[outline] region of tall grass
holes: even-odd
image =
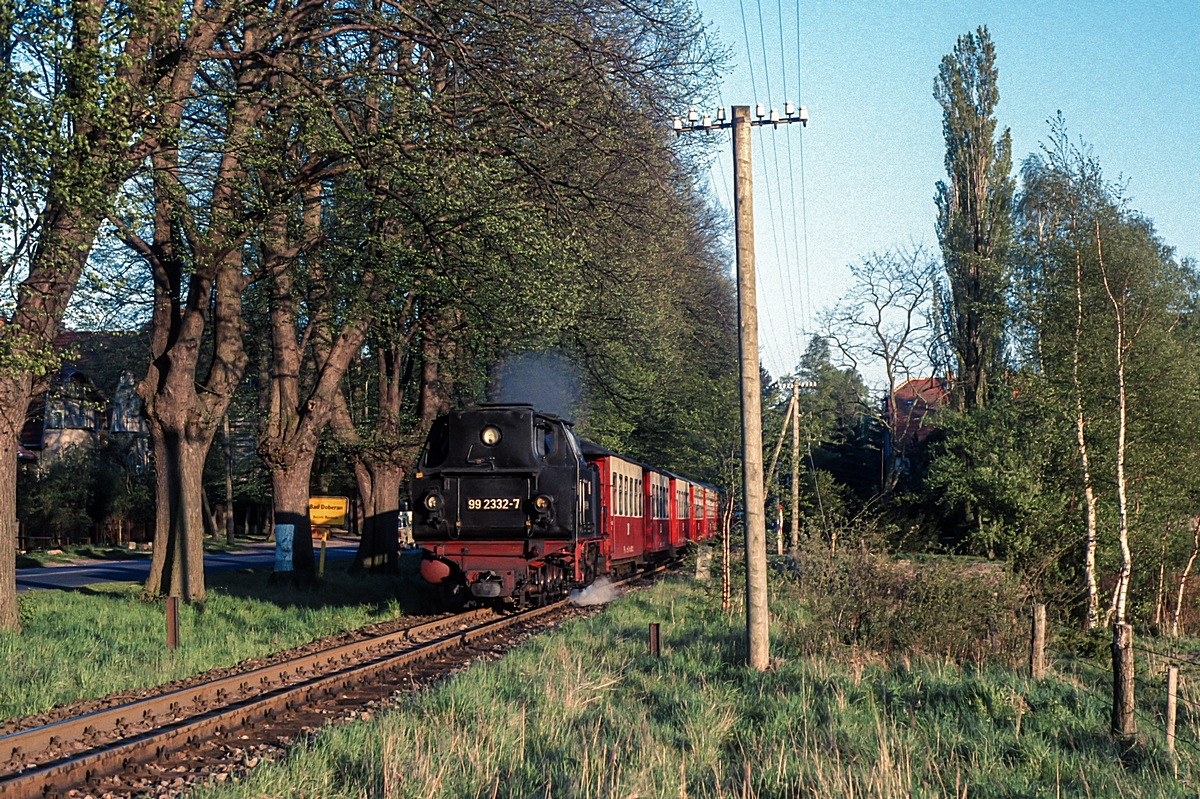
[[[329,563],[324,584],[316,589],[299,589],[287,582],[271,584],[267,573],[232,572],[209,577],[207,602],[180,606],[180,647],[171,653],[166,650],[164,603],[141,601],[139,585],[127,583],[104,584],[68,591],[31,591],[19,597],[24,633],[0,633],[0,667],[5,673],[0,685],[0,719],[37,713],[77,700],[101,697],[109,693],[157,685],[306,643],[314,639],[418,611],[428,611],[423,594],[409,568],[396,578],[347,574],[348,562]]]
[[[724,616],[713,588],[681,577],[623,598],[596,616],[568,624],[494,662],[482,663],[372,719],[325,731],[292,751],[286,761],[257,767],[240,786],[200,789],[202,797],[694,797],[940,797],[1179,796],[1196,794],[1189,752],[1173,763],[1151,734],[1130,752],[1115,746],[1106,733],[1109,707],[1102,671],[1093,680],[1074,673],[1033,683],[1002,658],[920,653],[911,646],[882,653],[831,629],[818,595],[830,586],[777,576],[772,589],[774,664],[763,675],[745,668],[741,609]],[[916,629],[911,614],[924,606],[892,592],[894,623]],[[645,632],[650,621],[662,624],[662,658],[649,657]],[[957,615],[963,619],[974,610],[965,604]]]

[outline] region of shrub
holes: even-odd
[[[785,625],[785,641],[805,654],[816,654],[838,646],[851,646],[886,653],[927,654],[975,664],[990,660],[1013,662],[1023,653],[1025,628],[1018,615],[1028,598],[1019,581],[999,564],[948,558],[898,561],[872,552],[864,546],[842,549],[832,556],[822,544],[803,548],[793,561],[791,576],[781,587],[783,601],[794,601],[809,610]]]

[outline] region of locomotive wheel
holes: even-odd
[[[598,548],[594,545],[589,545],[585,557],[583,565],[583,586],[591,585],[595,580],[597,576],[598,564]]]

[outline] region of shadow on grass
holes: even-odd
[[[378,615],[388,610],[406,615],[426,615],[440,612],[437,593],[419,577],[419,556],[401,556],[396,572],[390,573],[352,572],[353,559],[342,559],[326,562],[325,577],[310,585],[298,584],[291,579],[274,577],[271,568],[241,569],[206,575],[205,584],[209,599],[224,597],[241,601],[269,603],[281,608],[321,609],[363,607]],[[114,582],[55,589],[62,592],[123,602],[140,591],[138,583]],[[204,602],[195,606],[203,614]],[[17,568],[23,568],[20,555]]]
[[[394,573],[352,572],[353,559],[342,559],[326,562],[325,577],[312,584],[303,584],[286,577],[274,577],[270,569],[246,569],[222,572],[209,576],[206,580],[207,590],[234,598],[267,602],[283,607],[296,607],[312,609],[349,606],[371,606],[380,611],[389,607],[400,610],[406,615],[421,615],[439,612],[436,593],[419,576],[420,556],[402,555]]]

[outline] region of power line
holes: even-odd
[[[807,196],[805,172],[804,141],[803,128],[799,133],[800,146],[801,200],[803,223],[803,232],[805,287],[805,292],[809,299],[809,318],[813,322],[812,295],[809,262],[809,245],[806,202]],[[797,103],[803,105],[801,57],[800,0],[796,0],[796,52],[797,74]]]
[[[789,371],[798,357],[798,347],[793,325],[796,317],[793,287],[790,279],[790,253],[785,244],[783,258],[780,257],[779,235],[774,211],[770,185],[766,186],[776,258],[776,271],[779,277],[785,313],[787,317],[787,329],[783,335],[792,346],[792,351],[788,366]],[[770,82],[770,71],[767,67],[770,61],[765,40],[765,24],[761,0],[756,0],[759,20],[760,38],[764,61],[764,76],[767,93],[767,104],[775,115],[773,95]],[[777,142],[772,136],[772,159],[776,177],[775,188],[779,201],[781,224],[783,219],[783,204]],[[766,153],[760,126],[759,133],[760,145],[765,159]],[[786,70],[784,70],[785,90],[786,96]],[[789,275],[786,279],[785,272]]]
[[[793,227],[793,242],[797,242],[799,238],[799,231],[796,219],[796,208],[795,183],[791,142],[790,129],[786,131],[786,150],[788,158],[788,166],[789,178],[788,185],[791,202]],[[777,11],[779,18],[779,31],[782,72],[785,100],[788,96],[786,45],[784,35],[782,0],[777,0]],[[800,310],[806,319],[810,314],[804,310],[804,303],[809,301],[807,291],[799,292],[801,296]],[[789,284],[793,278],[799,279],[798,272],[789,272]],[[789,270],[791,265],[789,259]]]
[[[744,39],[746,44],[747,64],[750,75],[753,94],[757,97],[757,83],[754,73],[753,60],[746,16],[744,0],[739,0],[739,8],[743,23]],[[764,302],[762,306],[770,332],[766,338],[766,347],[769,351],[772,361],[781,362],[776,341],[775,325],[771,315],[769,302]],[[756,279],[762,284],[762,273],[756,264]],[[764,77],[769,87],[769,71],[765,71]],[[769,207],[773,208],[768,187],[768,201]],[[765,151],[762,144],[760,124],[760,150]],[[774,222],[772,209],[772,224]],[[761,26],[761,12],[760,14],[760,28]],[[774,227],[772,233],[774,238]],[[778,249],[776,240],[776,251]]]

